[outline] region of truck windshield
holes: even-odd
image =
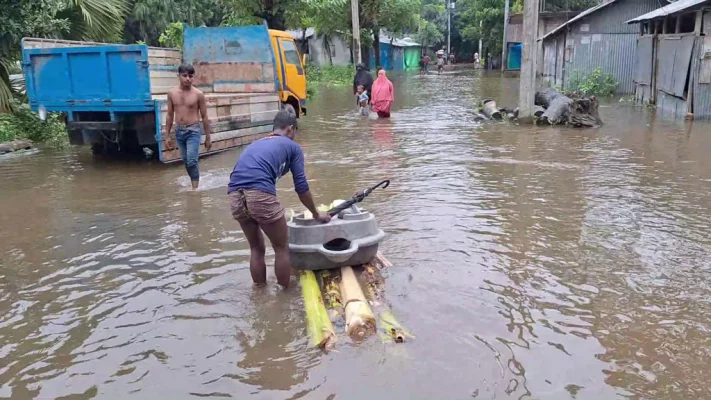
[[[295,46],[293,41],[284,40],[281,42],[284,53],[286,63],[295,65],[300,66],[300,60],[298,52]]]

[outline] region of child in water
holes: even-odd
[[[358,85],[357,89],[358,103],[359,101],[360,111],[360,115],[368,116],[368,102],[369,98],[367,92],[364,87],[363,85]]]

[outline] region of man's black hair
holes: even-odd
[[[184,64],[179,66],[178,71],[179,74],[195,74],[195,70],[194,67],[190,64]]]
[[[273,122],[273,126],[274,130],[287,129],[290,125],[297,129],[297,121],[296,116],[292,113],[286,110],[280,110],[276,115]]]

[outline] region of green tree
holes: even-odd
[[[125,0],[0,0],[0,25],[3,29],[0,33],[0,112],[6,113],[12,111],[13,90],[9,78],[9,72],[21,57],[21,38],[28,37],[63,38],[68,39],[115,42],[120,40],[126,9]]]
[[[220,26],[228,14],[226,4],[221,0],[133,0],[130,12],[125,21],[124,36],[125,43],[131,43],[142,41],[149,45],[158,46],[160,42],[160,37],[173,22],[185,23],[191,26]]]
[[[421,4],[420,0],[362,0],[359,2],[360,8],[360,22],[363,29],[371,32],[376,65],[380,67],[380,30],[384,29],[393,36],[401,34],[405,32],[416,31],[419,24],[419,15],[421,11]]]
[[[476,42],[481,38],[490,54],[500,54],[503,34],[504,4],[504,0],[460,0],[457,4],[459,11],[459,17],[455,20],[463,41]],[[480,21],[483,22],[480,28]]]
[[[418,22],[417,39],[425,48],[432,45],[439,46],[444,41],[447,28],[446,0],[425,0],[422,6],[422,11]]]

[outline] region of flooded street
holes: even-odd
[[[386,297],[395,315],[417,338],[404,344],[384,344],[376,337],[358,345],[341,335],[336,351],[325,354],[309,347],[302,301],[296,280],[289,291],[279,291],[270,265],[268,289],[254,288],[249,274],[249,246],[229,211],[225,186],[239,151],[227,152],[201,160],[202,191],[188,194],[189,181],[181,165],[94,158],[88,149],[48,150],[0,162],[0,398],[133,399],[244,398],[265,399],[509,399],[711,398],[707,380],[711,362],[711,123],[665,121],[646,108],[614,103],[601,107],[602,129],[577,130],[474,122],[473,109],[480,98],[493,97],[501,107],[516,104],[519,80],[478,73],[450,74],[443,76],[395,76],[396,99],[392,120],[370,120],[357,116],[350,88],[322,88],[309,105],[300,133],[315,202],[324,204],[389,177],[392,186],[375,192],[362,205],[374,213],[387,236],[380,249],[395,266],[386,271]],[[301,210],[290,176],[279,181],[279,195],[285,206]]]

